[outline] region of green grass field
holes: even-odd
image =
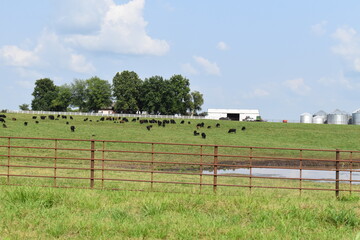
[[[193,239],[360,239],[360,198],[358,193],[345,193],[337,200],[333,192],[311,191],[304,191],[299,196],[299,191],[274,189],[262,189],[232,188],[220,189],[216,195],[212,193],[212,188],[204,188],[201,194],[188,193],[193,192],[192,187],[178,187],[179,192],[183,189],[189,189],[187,193],[178,193],[95,190],[69,189],[5,186],[0,186],[0,235],[2,239]],[[135,141],[177,143],[207,144],[245,146],[360,150],[360,126],[346,125],[323,125],[284,123],[217,121],[209,120],[190,120],[192,124],[178,124],[169,124],[165,128],[154,125],[150,132],[146,128],[147,124],[143,125],[131,122],[120,124],[112,121],[96,122],[101,117],[88,117],[92,122],[82,120],[86,117],[75,116],[73,120],[39,120],[37,125],[30,114],[6,114],[6,128],[0,128],[0,136],[57,138]],[[203,139],[199,136],[193,136],[193,132],[200,121],[213,128],[197,130],[207,134],[207,138]],[[227,134],[228,128],[236,128],[238,132],[234,134]],[[65,147],[80,147],[81,144],[72,142]],[[309,182],[308,186],[324,186],[324,184]],[[279,181],[273,184],[287,185],[292,184]],[[75,132],[70,131],[71,124],[77,127]],[[263,180],[259,179],[257,184],[268,184]],[[215,128],[215,123],[221,123],[221,128]],[[172,174],[164,178],[173,179]],[[246,131],[239,130],[245,125]],[[24,121],[28,121],[28,126],[24,126]],[[154,190],[167,190],[162,187]],[[5,140],[0,145],[7,145]]]

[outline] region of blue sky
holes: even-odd
[[[58,85],[70,83],[75,79],[86,79],[97,76],[110,82],[116,73],[126,70],[135,71],[143,79],[157,75],[168,78],[175,74],[181,74],[190,80],[191,88],[204,94],[203,111],[213,108],[259,109],[263,118],[271,120],[298,120],[300,115],[305,112],[315,113],[320,110],[330,113],[337,109],[352,112],[360,108],[360,2],[355,0],[343,1],[320,0],[284,1],[279,0],[271,1],[260,0],[254,1],[231,0],[223,1],[201,0],[61,0],[14,0],[0,2],[0,65],[1,81],[0,109],[18,110],[20,104],[31,103],[34,84],[37,79],[48,77]]]

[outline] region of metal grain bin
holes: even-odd
[[[300,115],[300,123],[312,123],[312,115],[309,113],[304,113]]]
[[[327,119],[323,117],[325,116],[314,116],[312,120],[313,123],[316,124],[324,124],[326,120]]]
[[[327,121],[328,124],[348,124],[349,118],[348,114],[345,112],[341,111],[337,109],[332,113],[328,114]]]
[[[322,124],[326,122],[327,120],[327,116],[326,112],[325,112],[321,110],[319,111],[313,115],[313,123],[320,124]]]
[[[356,125],[360,125],[360,109],[352,113],[352,124]]]

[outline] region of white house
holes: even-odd
[[[227,118],[234,121],[242,121],[246,120],[255,121],[260,115],[259,110],[255,109],[208,109],[208,114],[206,118],[209,119],[218,120],[221,118]]]

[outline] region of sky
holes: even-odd
[[[1,0],[0,8],[0,109],[18,110],[21,104],[31,104],[35,81],[42,78],[50,78],[57,85],[70,84],[76,79],[87,79],[96,76],[111,83],[115,74],[126,70],[136,72],[141,79],[159,75],[167,79],[178,73],[190,80],[191,91],[200,91],[204,98],[203,111],[212,108],[243,109],[258,109],[263,119],[272,120],[299,120],[301,114],[307,112],[313,114],[321,110],[330,113],[338,109],[351,113],[360,108],[360,1],[310,0],[295,1],[281,0],[257,0],[253,1],[235,0],[218,1],[212,0],[34,0]]]

